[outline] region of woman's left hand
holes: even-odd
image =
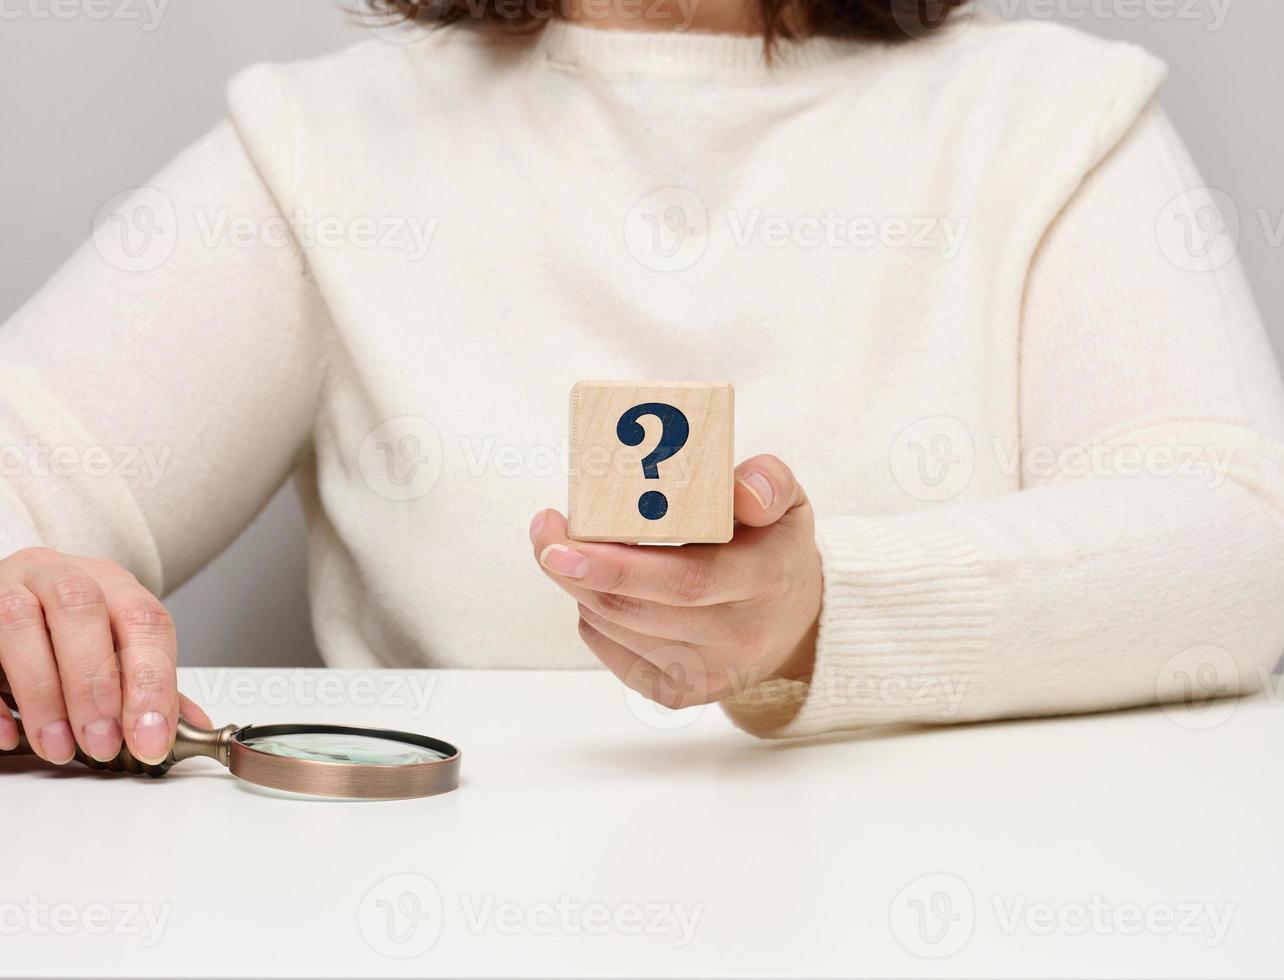
[[[534,552],[546,574],[579,603],[581,638],[600,660],[630,688],[672,709],[719,700],[771,677],[803,678],[811,674],[822,593],[821,563],[815,540],[813,509],[789,468],[775,456],[761,455],[737,466],[734,495],[735,533],[731,543],[657,547],[569,541],[566,519],[554,509],[537,513],[530,528]]]

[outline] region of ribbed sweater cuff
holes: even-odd
[[[809,683],[772,679],[722,702],[731,719],[747,732],[764,737],[790,737],[878,725],[946,723],[963,720],[968,692],[991,648],[996,616],[996,591],[975,548],[963,535],[938,523],[927,513],[880,519],[840,518],[821,523],[817,533],[825,580],[814,673]]]

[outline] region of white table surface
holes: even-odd
[[[228,976],[1105,976],[1278,977],[1284,969],[1281,713],[1277,698],[1220,704],[1204,713],[1165,710],[788,743],[760,742],[734,730],[716,707],[674,715],[634,700],[606,673],[186,671],[181,685],[221,723],[324,721],[418,730],[454,741],[463,749],[463,784],[458,792],[418,801],[361,803],[300,800],[249,788],[206,759],[185,763],[159,781],[0,761],[0,972],[7,975]]]

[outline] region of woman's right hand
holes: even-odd
[[[210,725],[203,712],[178,694],[176,683],[177,648],[174,624],[164,606],[126,570],[110,560],[76,557],[44,548],[30,548],[0,560],[0,672],[19,709],[22,724],[34,752],[51,763],[64,764],[73,758],[77,743],[90,757],[106,763],[120,751],[123,738],[134,757],[147,764],[161,763],[172,749],[179,712],[197,724]],[[18,738],[16,723],[7,706],[0,700],[0,749],[14,749]]]

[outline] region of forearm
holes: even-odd
[[[248,224],[260,229],[281,227],[282,218],[231,127],[225,124],[195,145],[154,179],[138,205],[149,207],[170,241],[144,268],[132,265],[114,238],[87,243],[0,332],[0,483],[0,508],[12,504],[31,527],[15,532],[15,544],[41,542],[69,553],[110,557],[129,568],[156,593],[172,588],[204,564],[239,532],[283,481],[308,441],[319,395],[327,314],[290,237],[242,239],[217,229]]]
[[[1104,710],[1184,697],[1181,672],[1192,657],[1212,664],[1224,694],[1259,689],[1284,650],[1284,607],[1277,601],[1284,583],[1284,515],[1253,487],[1210,471],[1185,477],[1154,475],[1092,477],[983,502],[883,518],[840,518],[820,522],[826,592],[812,683],[773,682],[752,688],[726,704],[734,720],[754,733],[787,736],[887,724],[939,724],[1004,717]]]

